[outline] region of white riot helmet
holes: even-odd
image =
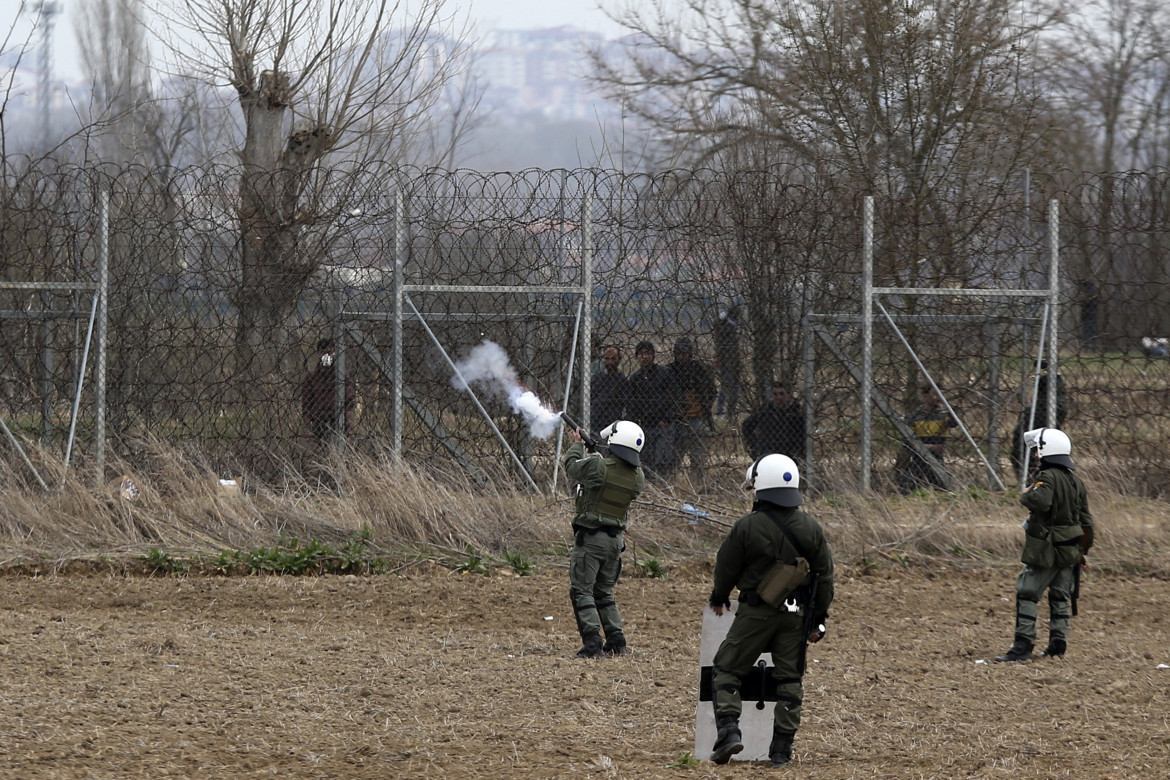
[[[792,458],[781,454],[768,454],[755,461],[747,471],[745,485],[755,491],[757,499],[788,508],[797,507],[803,503],[803,498],[799,490],[800,480],[799,470]]]
[[[1070,457],[1071,451],[1071,442],[1066,433],[1054,428],[1039,428],[1024,433],[1024,442],[1029,449],[1036,449],[1038,457],[1042,460],[1072,469],[1075,467]]]
[[[638,467],[640,463],[640,453],[643,448],[645,441],[643,429],[635,423],[623,419],[610,424],[599,434],[608,446],[610,453],[634,467]]]

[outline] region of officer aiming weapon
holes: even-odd
[[[585,429],[577,422],[565,412],[560,412],[560,416],[565,424],[570,428],[576,431],[581,438],[587,450],[591,452],[596,452],[598,446],[602,443],[596,435]]]

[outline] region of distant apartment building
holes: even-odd
[[[606,42],[601,34],[564,26],[552,28],[528,30],[499,30],[494,33],[487,47],[478,52],[478,68],[487,86],[485,100],[494,107],[518,112],[537,113],[551,119],[609,120],[617,115],[617,108],[603,99],[592,89],[586,77],[588,65],[587,51]]]

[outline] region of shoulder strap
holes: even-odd
[[[761,509],[777,526],[789,543],[796,551],[798,557],[802,557],[811,562],[811,560],[797,543],[789,531],[774,511],[770,509]]]

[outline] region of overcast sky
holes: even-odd
[[[567,25],[611,35],[620,33],[598,8],[599,2],[613,6],[613,0],[448,0],[450,7],[467,11],[481,32],[496,27],[511,29],[526,29]],[[55,0],[60,12],[56,15],[53,40],[55,71],[57,77],[72,81],[81,77],[73,18],[75,9],[81,5],[81,0]],[[0,0],[0,39],[8,38],[4,53],[29,42],[28,56],[38,57],[39,34],[33,31],[34,14],[21,11],[21,0]],[[34,0],[25,0],[24,8],[34,8],[38,3]]]
[[[521,29],[570,25],[583,29],[617,35],[618,28],[610,22],[599,8],[599,4],[611,7],[617,5],[611,0],[452,0],[456,6],[469,8],[472,17],[477,19],[487,26],[497,26],[510,29]]]

